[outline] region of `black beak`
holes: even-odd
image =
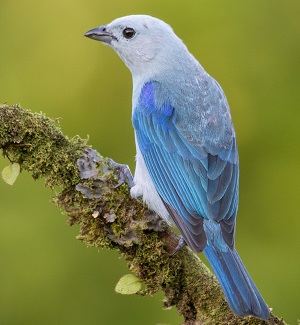
[[[97,27],[90,30],[83,35],[94,40],[100,41],[105,43],[110,44],[112,40],[113,39],[117,40],[118,39],[109,32],[108,33],[107,29],[105,25],[103,26]]]

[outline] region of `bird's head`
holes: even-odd
[[[85,33],[84,36],[100,41],[108,45],[114,49],[132,72],[132,74],[138,73],[139,74],[144,71],[148,72],[155,70],[155,66],[169,65],[175,55],[182,49],[186,49],[183,43],[174,33],[171,27],[160,19],[145,15],[132,15],[119,18],[106,25],[94,28]]]

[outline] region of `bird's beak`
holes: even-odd
[[[105,25],[103,26],[97,27],[90,30],[83,35],[94,40],[100,41],[104,43],[110,44],[113,38],[117,40],[117,38],[107,31],[107,27]]]

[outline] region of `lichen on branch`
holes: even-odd
[[[285,324],[284,321],[272,315],[267,322],[253,317],[239,318],[232,313],[227,304],[216,278],[189,248],[184,247],[173,256],[172,253],[177,245],[179,239],[159,217],[149,210],[138,200],[131,198],[126,173],[122,167],[111,160],[101,156],[87,145],[87,141],[78,137],[69,138],[63,135],[59,126],[59,120],[53,120],[40,113],[33,113],[16,105],[12,106],[2,105],[0,109],[0,148],[11,163],[18,163],[22,171],[27,170],[34,179],[44,178],[47,186],[60,188],[59,193],[54,196],[52,201],[68,218],[68,225],[79,225],[79,234],[77,238],[88,245],[102,248],[117,249],[127,262],[129,269],[145,283],[146,287],[139,295],[149,295],[161,290],[165,292],[164,308],[175,306],[184,318],[184,324],[249,324]]]

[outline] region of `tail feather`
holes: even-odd
[[[259,292],[242,262],[236,250],[229,249],[226,251],[222,251],[214,247],[212,243],[208,243],[204,250],[204,254],[209,261],[223,289],[227,301],[234,313],[240,316],[252,315],[262,319],[268,319],[270,315],[269,310],[267,306]]]

